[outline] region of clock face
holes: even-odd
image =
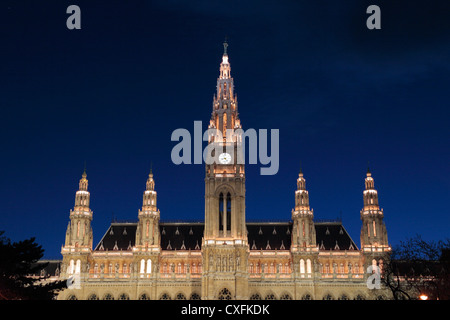
[[[231,155],[227,153],[223,153],[219,155],[219,162],[222,164],[229,164],[231,161]]]

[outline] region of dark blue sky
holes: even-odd
[[[450,3],[446,1],[344,1],[176,1],[9,1],[0,3],[0,137],[2,178],[0,182],[0,228],[14,241],[35,236],[48,257],[58,257],[85,160],[87,164],[95,245],[107,229],[113,215],[118,219],[137,219],[147,176],[152,162],[162,220],[186,219],[204,220],[204,165],[172,165],[170,154],[175,143],[170,140],[172,131],[180,127],[193,131],[194,120],[209,121],[225,36],[229,39],[229,55],[238,98],[240,116],[244,129],[280,129],[280,170],[275,176],[259,176],[260,165],[247,165],[246,216],[252,220],[290,220],[300,160],[316,219],[334,219],[340,216],[354,241],[359,245],[360,219],[365,173],[369,161],[384,212],[390,243],[394,245],[407,237],[420,233],[426,239],[438,240],[448,237],[450,188],[450,111]],[[366,7],[371,4],[379,4],[382,14],[382,30],[369,31],[366,27]],[[81,6],[82,30],[66,29],[66,9],[71,3]]]

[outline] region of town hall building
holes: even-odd
[[[164,222],[164,218],[170,218],[170,213],[160,212],[157,205],[157,191],[154,174],[150,171],[143,194],[142,207],[137,214],[137,222],[112,222],[99,242],[94,247],[91,223],[94,214],[90,207],[90,195],[86,171],[82,175],[75,197],[75,206],[70,212],[59,272],[60,279],[73,278],[75,284],[59,294],[58,299],[99,300],[153,300],[166,299],[218,300],[239,299],[243,300],[276,299],[294,300],[371,299],[388,299],[387,292],[382,289],[368,289],[368,266],[378,265],[382,269],[383,261],[391,251],[383,218],[384,214],[378,203],[378,195],[371,172],[367,170],[363,195],[363,207],[360,213],[361,223],[360,247],[353,241],[340,221],[318,222],[310,205],[305,175],[299,171],[290,220],[274,222],[252,222],[246,220],[245,166],[228,153],[218,154],[219,161],[205,165],[205,214],[202,222]],[[221,131],[242,129],[227,50],[225,43],[209,127]],[[220,138],[211,134],[208,143],[237,150],[239,135]]]

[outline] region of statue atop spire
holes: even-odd
[[[226,36],[223,44],[224,48],[224,54],[222,55],[227,55],[227,49],[228,45],[227,41],[227,37]]]

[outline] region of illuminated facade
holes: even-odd
[[[290,221],[270,222],[248,222],[245,216],[245,167],[226,151],[218,156],[219,162],[205,165],[205,216],[202,222],[182,222],[172,223],[160,221],[154,177],[150,171],[143,197],[143,203],[136,222],[113,222],[94,249],[91,225],[93,213],[89,206],[90,197],[86,172],[82,176],[67,230],[65,244],[62,248],[61,278],[78,277],[80,288],[70,288],[61,292],[58,299],[292,299],[373,299],[388,298],[384,290],[370,290],[367,285],[367,268],[371,265],[380,265],[390,251],[385,227],[371,173],[367,172],[363,194],[364,206],[361,212],[361,249],[354,243],[341,222],[315,222],[303,173],[299,173],[295,195],[295,204]],[[241,129],[236,95],[227,52],[227,44],[224,49],[209,128],[222,131]],[[221,137],[213,134],[209,136],[209,143],[236,150],[240,138],[239,134]]]

